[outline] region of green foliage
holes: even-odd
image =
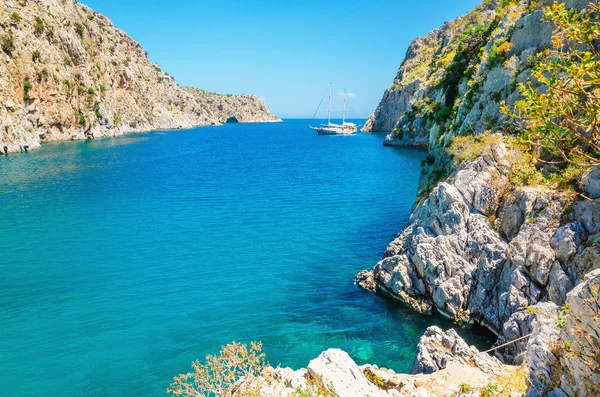
[[[74,22],[74,26],[75,32],[76,32],[78,36],[83,37],[84,33],[84,27],[80,22],[76,22],[75,24]]]
[[[454,137],[447,151],[448,153],[452,155],[457,162],[469,162],[474,160],[483,155],[491,153],[492,148],[502,142],[502,137],[499,135],[491,135],[486,133],[475,136],[458,136]]]
[[[404,132],[401,128],[397,127],[398,128],[395,128],[393,132],[396,139],[401,140],[402,140],[404,136]]]
[[[295,391],[290,394],[290,397],[338,397],[332,384],[325,385],[322,377],[318,375],[311,375],[307,377],[306,384],[306,388],[298,387]]]
[[[101,84],[99,87],[100,91],[102,92],[106,92],[106,88],[105,86]]]
[[[8,55],[12,55],[16,48],[14,37],[12,33],[12,31],[9,32],[1,37],[0,38],[0,46],[3,51]]]
[[[35,62],[39,62],[41,58],[41,54],[39,50],[36,50],[32,52],[32,61]]]
[[[93,96],[94,94],[95,96],[95,91],[94,89],[90,87],[89,89],[88,87],[88,94]]]
[[[433,165],[435,162],[435,156],[431,154],[428,154],[426,158],[426,163],[430,165]]]
[[[465,394],[469,393],[472,389],[472,388],[469,384],[463,383],[462,382],[459,386],[459,390],[458,390],[460,394]]]
[[[86,125],[86,121],[85,117],[81,111],[78,111],[76,114],[76,120],[79,126],[84,126]]]
[[[495,20],[485,24],[480,24],[469,27],[461,35],[456,54],[451,64],[446,70],[442,83],[442,87],[446,90],[446,106],[452,106],[458,93],[458,84],[462,78],[472,73],[472,65],[476,63],[480,57],[480,48],[487,42],[492,31],[496,28],[499,21]]]
[[[498,64],[504,63],[507,59],[508,54],[509,54],[513,47],[513,46],[505,37],[493,43],[489,51],[488,56],[489,68],[492,68]]]
[[[570,190],[574,191],[578,189],[578,184],[581,178],[586,171],[586,167],[582,167],[574,164],[570,164],[562,170],[551,175],[549,182],[552,185],[564,190]]]
[[[511,156],[510,160],[511,166],[508,175],[509,180],[513,186],[538,186],[544,183],[545,179],[542,173],[536,168],[537,161],[536,157],[519,141],[511,141]]]
[[[530,314],[537,314],[537,309],[533,306],[528,306],[526,309],[526,311]]]
[[[24,100],[29,100],[30,98],[29,92],[32,88],[32,85],[28,79],[25,79],[23,84],[23,88],[24,92],[23,97]]]
[[[119,126],[121,121],[121,118],[119,114],[115,114],[113,120],[113,125],[115,126]]]
[[[552,21],[557,27],[552,40],[553,49],[545,52],[544,57],[535,64],[532,77],[543,86],[539,89],[532,80],[519,86],[524,99],[517,102],[513,112],[503,103],[502,112],[525,123],[522,137],[535,151],[542,154],[547,161],[569,163],[584,167],[600,166],[600,5],[591,1],[585,10],[579,12],[575,9],[567,10],[564,4],[556,3],[546,10],[545,18]]]
[[[22,19],[18,13],[14,12],[13,12],[10,16],[11,21],[16,24],[19,23]]]
[[[82,94],[86,91],[85,88],[79,86],[78,88],[77,86],[77,90],[78,94]]]
[[[557,317],[554,322],[557,328],[562,329],[563,329],[566,324],[567,317],[563,311],[559,311]]]
[[[270,368],[265,360],[265,355],[261,350],[263,344],[251,342],[249,346],[235,342],[222,347],[218,355],[208,355],[204,363],[198,361],[192,362],[193,372],[179,375],[174,378],[174,382],[169,387],[166,392],[172,396],[193,397],[219,397],[250,396],[259,395],[259,390],[263,384],[260,380],[270,375]]]
[[[41,83],[48,80],[48,71],[45,69],[41,70],[43,71],[37,73],[36,78],[37,82],[40,83]]]
[[[490,383],[480,389],[480,397],[493,397],[498,396],[500,392],[498,386],[495,384]]]
[[[434,120],[438,122],[442,122],[446,120],[451,117],[452,113],[452,109],[448,106],[444,106],[435,112],[434,116]]]
[[[35,34],[39,36],[40,35],[44,32],[45,29],[44,24],[40,17],[38,16],[37,15],[35,19],[34,30]]]
[[[364,374],[367,379],[368,380],[373,384],[378,387],[378,388],[383,389],[387,386],[385,382],[381,377],[376,375],[369,371],[366,371]]]

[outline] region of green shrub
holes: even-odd
[[[560,161],[580,166],[593,167],[600,165],[600,132],[598,76],[600,76],[600,53],[598,53],[600,24],[600,6],[595,2],[589,2],[587,8],[582,11],[567,9],[563,3],[555,3],[546,10],[545,19],[553,22],[556,26],[552,40],[553,49],[543,53],[534,64],[531,80],[518,86],[524,99],[515,103],[515,109],[511,110],[504,103],[500,111],[526,125],[521,136],[532,148],[546,156],[543,160]]]
[[[434,116],[434,120],[440,122],[447,120],[452,114],[452,110],[449,106],[444,106],[435,112]]]
[[[102,92],[106,92],[106,88],[105,86],[101,84],[99,87],[100,91]]]
[[[78,36],[83,37],[84,31],[84,27],[80,22],[76,22],[74,25],[75,32],[76,32]]]
[[[489,68],[492,68],[498,64],[501,64],[505,62],[509,53],[514,46],[505,38],[503,38],[493,43],[493,44],[490,48],[488,56]]]
[[[33,62],[37,62],[40,61],[41,57],[41,54],[39,50],[34,50],[32,54],[32,60]]]
[[[431,155],[433,154],[428,154],[426,158],[426,163],[430,165],[433,165],[435,162],[435,156]]]
[[[30,98],[29,92],[32,88],[32,85],[28,79],[25,79],[24,82],[23,86],[24,92],[23,99],[25,100],[29,100]]]
[[[86,124],[86,120],[82,112],[80,111],[79,110],[76,114],[76,118],[77,122],[80,126],[85,126]]]
[[[0,40],[0,46],[4,52],[8,55],[12,55],[16,48],[14,38],[14,37],[11,31],[1,37]]]
[[[88,94],[91,95],[95,95],[95,91],[94,89],[90,87],[89,89],[88,87]]]
[[[35,34],[39,36],[40,35],[44,32],[45,29],[44,24],[40,17],[38,15],[35,19],[34,30]]]
[[[448,153],[452,155],[457,162],[468,162],[473,161],[483,155],[491,153],[492,148],[502,142],[502,137],[499,135],[491,135],[486,133],[475,136],[455,136],[447,150]]]
[[[461,80],[466,76],[470,76],[473,71],[472,64],[475,64],[481,56],[480,49],[488,40],[491,33],[498,24],[498,17],[496,19],[486,24],[479,24],[468,28],[462,33],[457,47],[456,54],[452,62],[446,70],[442,83],[442,87],[446,90],[446,106],[452,106],[458,93],[458,86]]]
[[[20,22],[22,18],[21,19],[20,15],[15,12],[13,12],[10,16],[11,21],[16,24]]]
[[[397,127],[399,128],[395,128],[393,132],[394,132],[394,136],[399,140],[402,140],[404,136],[404,132],[401,128]]]

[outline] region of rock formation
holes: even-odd
[[[41,142],[117,136],[128,132],[158,129],[173,129],[218,124],[233,116],[240,121],[278,121],[258,98],[249,96],[226,96],[182,88],[156,64],[149,61],[143,48],[121,30],[113,26],[108,18],[77,2],[64,0],[6,0],[0,3],[0,148],[3,153],[37,149]]]
[[[528,338],[500,350],[501,359],[519,365],[525,358],[530,368],[530,395],[597,395],[600,380],[593,372],[598,369],[600,322],[592,315],[589,302],[598,301],[598,289],[594,287],[594,271],[600,267],[600,168],[592,169],[580,180],[579,191],[590,200],[557,186],[514,183],[514,173],[524,164],[518,150],[502,132],[504,117],[499,111],[500,102],[505,101],[510,107],[520,97],[516,84],[527,80],[536,55],[549,46],[553,26],[542,20],[543,11],[538,8],[550,2],[508,2],[486,1],[472,12],[413,42],[394,82],[365,126],[365,131],[389,131],[385,144],[428,149],[429,154],[423,164],[419,196],[407,226],[388,247],[383,259],[371,271],[361,272],[357,278],[358,284],[370,290],[380,290],[421,312],[436,311],[454,320],[481,324],[498,334],[498,345],[531,334]],[[485,141],[488,146],[471,159],[458,163],[448,153],[449,144],[458,136],[474,136],[473,143]],[[568,7],[584,8],[588,1],[566,1]],[[582,329],[585,333],[583,352],[570,353],[581,341]],[[433,371],[438,363],[424,360],[425,369]],[[566,304],[566,312],[558,309]]]
[[[314,395],[348,397],[383,397],[387,396],[422,397],[430,396],[448,397],[460,394],[466,396],[480,396],[483,389],[501,389],[504,396],[518,396],[524,394],[526,374],[525,368],[506,365],[493,357],[479,352],[473,347],[468,345],[452,330],[445,332],[437,327],[430,327],[421,339],[415,361],[413,374],[398,374],[391,370],[371,365],[358,366],[348,354],[338,349],[327,350],[310,362],[307,368],[294,371],[289,368],[278,368],[273,370],[275,374],[260,391],[261,396],[269,397]]]

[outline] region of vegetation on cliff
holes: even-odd
[[[7,0],[0,3],[0,151],[4,153],[35,149],[44,141],[83,139],[114,136],[133,131],[185,128],[216,124],[239,113],[252,116],[250,121],[271,121],[276,119],[258,98],[246,96],[235,100],[245,108],[241,110],[234,104],[221,110],[210,102],[227,101],[233,98],[199,91],[191,93],[175,83],[174,78],[150,61],[142,47],[104,16],[77,2],[60,0],[29,1]]]
[[[553,49],[539,53],[540,60],[533,66],[532,79],[518,85],[524,98],[516,102],[514,113],[505,105],[501,111],[525,123],[516,126],[522,133],[522,138],[536,149],[540,156],[539,161],[554,164],[570,164],[581,167],[591,167],[600,165],[600,20],[599,16],[600,9],[597,4],[590,3],[587,9],[581,12],[574,9],[567,10],[564,4],[554,4],[546,13],[545,17],[556,25],[557,29],[552,39]]]

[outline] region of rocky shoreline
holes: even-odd
[[[0,3],[0,153],[4,154],[38,149],[41,142],[77,140],[119,136],[127,133],[157,130],[190,128],[222,124],[231,118],[241,122],[268,122],[279,121],[261,100],[254,96],[222,95],[179,86],[171,76],[149,60],[148,55],[141,46],[120,29],[116,28],[108,18],[80,3],[57,0],[27,1],[8,0]]]
[[[564,189],[557,185],[515,182],[515,175],[531,166],[501,127],[506,119],[499,109],[504,100],[510,107],[520,98],[517,84],[528,80],[534,60],[550,43],[554,25],[543,20],[542,7],[552,2],[491,2],[480,4],[475,10],[412,42],[392,86],[384,94],[383,99],[362,130],[388,132],[384,145],[428,149],[428,157],[423,163],[419,195],[408,224],[389,245],[382,260],[372,269],[359,273],[355,282],[361,287],[401,301],[420,313],[434,312],[466,325],[478,323],[497,335],[495,358],[463,346],[450,332],[430,329],[422,339],[412,375],[400,375],[371,366],[362,367],[363,373],[379,388],[377,392],[356,386],[352,391],[339,383],[338,395],[478,396],[516,395],[561,397],[600,395],[600,168],[589,169],[574,188]],[[502,389],[502,379],[487,377],[483,383],[462,385],[457,374],[439,380],[424,377],[438,374],[463,361],[467,351],[473,352],[467,366],[473,383],[485,374],[511,373],[508,378],[519,378],[514,390]],[[448,150],[456,136],[473,138],[460,154],[468,160],[456,161]],[[589,1],[566,0],[567,8],[584,9]],[[317,360],[333,361],[332,356],[346,362],[340,353],[326,352]],[[325,371],[318,373],[335,385],[335,375]],[[472,150],[472,158],[462,153]],[[431,375],[414,375],[423,371]]]

